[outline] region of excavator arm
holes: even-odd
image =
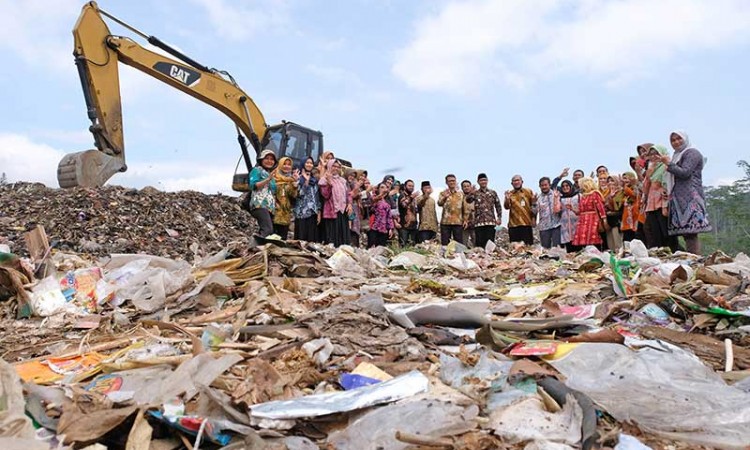
[[[221,111],[235,123],[245,162],[249,170],[252,164],[245,138],[249,139],[256,152],[260,152],[260,147],[268,128],[262,113],[251,98],[241,89],[228,74],[204,66],[152,36],[147,35],[103,11],[92,1],[84,6],[73,31],[74,39],[74,54],[84,94],[96,149],[66,155],[58,166],[58,181],[61,187],[85,186],[90,187],[101,186],[113,175],[126,170],[124,141],[118,63],[129,65]],[[173,59],[146,49],[130,38],[112,35],[102,16],[108,17],[144,38],[151,44],[176,57]]]

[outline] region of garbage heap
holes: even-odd
[[[508,245],[470,251],[455,242],[445,247],[425,245],[397,253],[385,248],[367,250],[296,242],[271,242],[255,247],[231,246],[203,255],[190,251],[191,261],[150,254],[117,253],[102,256],[53,249],[39,251],[39,230],[21,237],[31,248],[17,254],[0,247],[0,433],[2,449],[92,448],[165,449],[190,448],[327,449],[742,449],[750,443],[750,259],[742,253],[733,258],[719,252],[706,258],[644,247],[638,240],[617,255],[588,248],[578,254]]]
[[[0,185],[0,239],[4,238],[14,252],[25,253],[23,233],[37,225],[42,225],[53,241],[49,243],[58,250],[102,256],[114,253],[144,253],[171,258],[180,258],[192,261],[195,255],[211,254],[233,243],[248,245],[255,226],[248,213],[242,210],[237,198],[221,195],[206,195],[195,191],[165,192],[149,187],[140,190],[118,186],[95,188],[52,189],[38,183],[19,183]]]

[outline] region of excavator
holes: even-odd
[[[278,157],[290,156],[298,168],[308,156],[316,161],[323,152],[323,136],[321,132],[287,121],[271,126],[267,125],[264,116],[251,97],[244,92],[229,73],[202,64],[154,36],[148,35],[99,8],[95,1],[85,4],[73,30],[75,60],[91,125],[89,129],[93,136],[95,149],[65,155],[58,165],[57,178],[61,188],[103,186],[114,174],[127,171],[125,155],[118,63],[122,63],[135,68],[215,108],[226,115],[234,123],[244,163],[249,173],[255,158],[251,157],[250,145],[256,155],[263,149],[271,148]],[[130,38],[112,35],[103,17],[109,19],[136,34],[161,52],[151,51]],[[232,186],[235,191],[247,191],[247,173],[236,174],[236,169]]]

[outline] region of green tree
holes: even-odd
[[[721,250],[733,254],[739,252],[750,252],[750,165],[747,161],[741,160],[737,164],[744,172],[745,177],[736,181],[730,186],[710,187],[705,191],[709,217],[713,226],[713,232],[701,235],[706,253]]]

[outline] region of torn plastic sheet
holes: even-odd
[[[388,381],[373,385],[347,391],[312,395],[290,400],[268,402],[254,405],[250,407],[250,413],[253,418],[272,419],[292,419],[314,417],[356,410],[367,407],[397,401],[427,391],[429,387],[429,381],[427,377],[418,371],[413,371]]]
[[[514,362],[508,359],[502,360],[490,357],[488,352],[483,352],[475,366],[466,366],[460,359],[443,354],[440,355],[440,377],[443,382],[474,399],[479,400],[483,398],[487,392],[499,392],[509,388],[508,381],[508,375]]]
[[[391,319],[405,328],[412,328],[421,324],[426,324],[456,327],[472,327],[481,326],[489,321],[488,310],[490,303],[489,299],[472,299],[468,300],[454,301],[449,302],[437,300],[430,300],[417,304],[386,304],[385,307]]]
[[[409,400],[367,411],[340,430],[331,433],[327,441],[331,448],[339,450],[352,450],[365,448],[399,450],[413,447],[409,444],[397,440],[395,435],[397,431],[434,437],[450,436],[465,433],[475,428],[477,424],[475,419],[479,411],[476,405],[465,407],[452,403],[429,398],[430,399]]]
[[[177,303],[181,303],[198,295],[205,289],[205,287],[211,284],[217,284],[226,287],[231,287],[236,284],[223,272],[217,271],[212,271],[209,275],[202,280],[193,290],[182,295],[177,299]]]
[[[105,283],[97,285],[97,298],[106,298],[114,293],[113,305],[118,305],[130,299],[138,309],[149,312],[154,311],[164,305],[168,296],[193,283],[192,268],[187,262],[148,255],[130,254],[113,254],[108,262],[103,267],[106,271],[104,279]]]
[[[428,263],[427,257],[421,254],[414,252],[406,251],[399,254],[392,258],[388,265],[389,268],[397,268],[402,267],[408,270],[419,270],[425,267]]]
[[[528,398],[505,408],[493,411],[490,415],[488,426],[493,429],[494,434],[513,443],[518,443],[532,441],[549,441],[573,445],[578,445],[581,440],[581,425],[583,413],[577,402],[573,400],[571,395],[571,401],[567,401],[560,412],[554,413],[546,411],[543,401],[537,397]]]
[[[635,351],[621,345],[604,343],[579,343],[558,359],[548,360],[551,365],[565,376],[567,386],[584,393],[619,421],[633,421],[642,429],[663,436],[696,444],[742,449],[750,442],[750,394],[726,384],[719,375],[705,365],[691,353],[661,341],[649,341],[654,344]]]

